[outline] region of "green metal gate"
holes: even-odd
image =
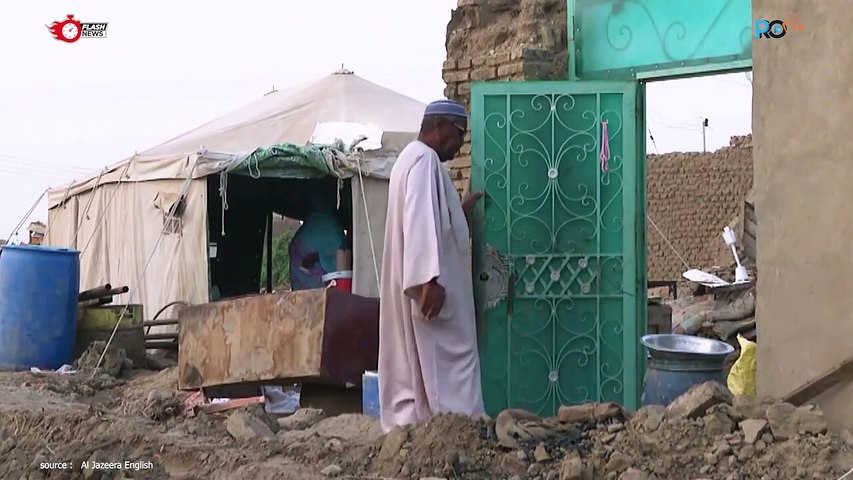
[[[492,415],[505,408],[523,408],[542,415],[552,415],[561,405],[595,401],[613,401],[637,408],[642,360],[637,338],[644,329],[645,287],[645,200],[643,134],[636,131],[640,99],[636,82],[590,82],[536,82],[475,84],[472,91],[472,188],[485,191],[474,224],[474,258],[484,392],[487,411]],[[607,123],[610,153],[606,171],[600,160],[603,120]]]

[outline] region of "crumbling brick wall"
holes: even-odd
[[[447,59],[444,66],[443,77],[447,85],[445,96],[470,107],[471,82],[483,81],[568,80],[567,15],[565,0],[459,0],[458,7],[452,12],[446,39]],[[747,146],[732,147],[711,153],[677,153],[648,157],[648,213],[692,267],[711,266],[716,252],[713,241],[738,213],[738,206],[752,185],[752,156],[748,140],[735,138],[732,142],[746,142]],[[647,229],[649,279],[679,279],[684,269],[681,262],[652,226]],[[469,135],[458,158],[451,163],[451,174],[461,195],[470,189],[471,148]]]
[[[448,27],[446,40],[447,60],[444,66],[443,76],[447,85],[445,96],[470,107],[471,82],[487,81],[559,80],[568,78],[567,25],[566,0],[459,0],[459,7],[453,11]],[[470,188],[470,134],[458,157],[450,164],[452,176],[460,193],[464,194]]]
[[[695,152],[649,155],[647,159],[647,214],[663,234],[659,233],[649,221],[647,231],[648,259],[648,277],[653,280],[679,280],[686,267],[662,237],[665,236],[692,269],[712,267],[725,245],[721,236],[723,228],[739,215],[741,206],[753,183],[753,164],[751,135],[740,137],[733,137],[730,146],[710,153]]]

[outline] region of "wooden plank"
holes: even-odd
[[[325,289],[248,296],[190,307],[180,310],[179,317],[181,328],[179,338],[179,388],[185,390],[214,386],[292,378],[320,376],[327,294]]]
[[[795,390],[784,398],[784,401],[792,404],[798,406],[802,405],[810,401],[839,383],[853,379],[853,357],[849,357],[815,379]]]

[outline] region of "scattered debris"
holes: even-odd
[[[75,363],[76,370],[83,375],[91,375],[94,373],[105,374],[116,378],[121,376],[123,370],[130,370],[132,363],[127,359],[125,350],[117,347],[106,348],[106,342],[102,341],[96,341],[91,344]],[[96,368],[103,354],[103,359],[96,373]]]
[[[22,478],[30,473],[34,461],[51,461],[58,456],[74,463],[72,478],[113,478],[103,471],[81,469],[85,460],[138,462],[145,467],[124,476],[135,478],[283,478],[287,480],[321,480],[331,478],[384,478],[492,480],[499,479],[586,480],[599,478],[611,480],[671,480],[718,479],[761,480],[766,478],[835,479],[853,466],[853,435],[831,435],[821,412],[815,406],[798,407],[770,399],[730,398],[718,384],[699,385],[669,406],[649,406],[631,414],[613,403],[564,407],[555,418],[543,418],[522,410],[504,411],[493,420],[446,415],[384,435],[377,419],[358,415],[327,416],[318,409],[301,409],[290,416],[274,419],[259,404],[219,413],[199,412],[192,418],[179,414],[190,394],[176,391],[177,368],[154,373],[135,373],[126,379],[128,383],[81,398],[71,390],[44,386],[44,382],[68,382],[70,376],[50,375],[37,377],[28,372],[0,375],[0,426],[0,478]],[[171,403],[176,408],[167,415],[160,407]]]

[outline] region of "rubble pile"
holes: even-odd
[[[360,464],[334,462],[337,457],[329,455],[321,467],[338,475],[398,478],[545,480],[669,480],[718,479],[730,480],[822,479],[835,480],[850,468],[853,455],[851,444],[829,433],[822,412],[814,406],[798,407],[768,399],[758,400],[734,399],[720,384],[708,383],[693,389],[668,407],[659,406],[645,407],[631,416],[615,404],[594,404],[562,408],[557,418],[542,419],[528,412],[513,410],[502,412],[493,422],[472,420],[457,416],[444,416],[410,429],[398,429],[386,435],[377,448],[354,452],[365,460]]]
[[[554,418],[542,418],[523,410],[505,410],[494,418],[472,419],[457,415],[444,415],[424,423],[383,433],[377,419],[355,414],[328,416],[318,409],[302,409],[287,417],[270,416],[259,403],[209,414],[199,409],[193,417],[185,414],[187,396],[176,392],[176,368],[154,373],[125,372],[126,383],[85,396],[44,384],[66,384],[73,375],[52,374],[38,377],[40,384],[22,382],[30,373],[0,374],[0,474],[0,478],[78,478],[81,471],[86,478],[171,478],[324,480],[330,478],[364,478],[458,480],[718,480],[837,479],[853,466],[853,435],[833,436],[819,408],[809,406],[799,407],[775,401],[734,399],[724,386],[712,382],[697,386],[667,407],[645,407],[634,414],[613,403],[564,406]],[[85,461],[128,462],[142,467],[112,477],[84,469]],[[39,467],[60,458],[73,464],[72,470],[48,471]]]

